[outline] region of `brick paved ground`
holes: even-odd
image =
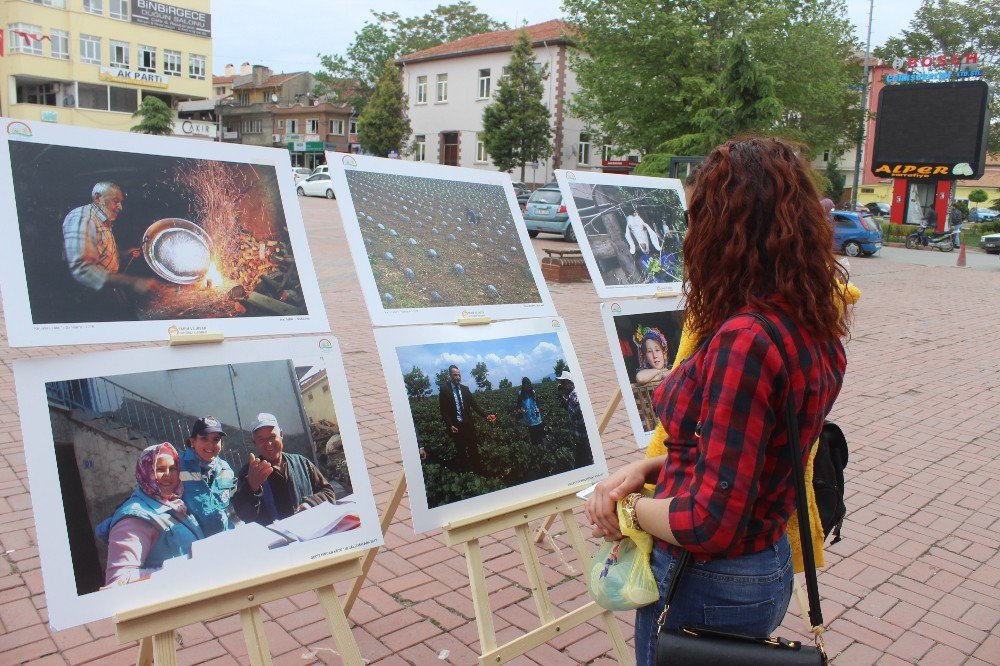
[[[902,265],[882,258],[853,260],[854,280],[864,290],[849,348],[849,373],[833,417],[842,425],[853,448],[849,474],[849,513],[843,542],[827,551],[828,566],[819,574],[826,618],[831,622],[826,642],[838,664],[1000,664],[1000,537],[994,525],[1000,520],[1000,383],[996,369],[1000,353],[996,296],[1000,289],[1000,273]],[[462,554],[445,546],[439,534],[414,537],[404,501],[351,617],[362,654],[371,664],[474,664],[478,641]],[[135,645],[118,646],[110,620],[55,633],[48,629],[11,369],[11,359],[81,352],[82,348],[8,350],[4,337],[0,375],[0,541],[6,562],[0,571],[0,664],[133,664]],[[310,198],[301,202],[332,329],[340,339],[377,502],[383,507],[401,468],[383,375],[333,202]],[[613,371],[592,285],[550,285],[559,312],[565,317],[598,415],[614,392]],[[315,596],[309,593],[266,605],[265,627],[276,664],[339,663]],[[498,637],[502,643],[538,625],[513,535],[482,542]],[[247,662],[237,615],[178,630],[179,663],[231,664]],[[600,622],[591,622],[530,653],[520,664],[614,663]],[[555,603],[567,611],[587,599],[576,562],[557,523],[542,558]],[[602,439],[612,469],[637,456],[623,409],[618,409]],[[781,634],[796,637],[803,626],[793,603]],[[622,629],[631,636],[631,616],[621,613]],[[537,248],[563,243],[535,240]]]

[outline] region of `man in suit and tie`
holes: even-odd
[[[440,409],[446,431],[456,445],[457,459],[453,466],[456,472],[466,471],[481,472],[480,459],[477,447],[477,435],[473,418],[473,412],[490,423],[495,420],[495,414],[489,414],[478,405],[468,387],[461,383],[461,372],[457,366],[451,365],[449,369],[450,381],[441,384],[439,397]]]

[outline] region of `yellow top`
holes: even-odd
[[[814,444],[805,472],[805,481],[812,539],[816,566],[821,567],[825,566],[824,555],[824,535],[812,485],[814,460],[818,448]],[[682,333],[672,370],[676,368],[696,350],[701,341],[693,333],[690,327],[690,323],[686,320]],[[788,521],[787,530],[791,547],[794,571],[801,573],[804,569],[802,558],[797,517],[794,512]],[[649,442],[646,453],[647,458],[662,456],[667,453],[666,441],[667,433],[660,422],[657,426]],[[856,286],[849,284],[844,289],[844,294],[848,303],[853,304],[860,300],[861,292]]]

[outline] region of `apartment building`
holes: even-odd
[[[498,81],[509,61],[518,30],[506,30],[477,35],[402,56],[399,60],[408,101],[408,110],[412,131],[413,152],[408,159],[458,166],[495,170],[481,138],[483,109],[490,103]],[[569,52],[573,47],[570,27],[560,19],[526,27],[536,59],[549,70],[543,100],[549,110],[553,132],[554,153],[552,157],[527,168],[525,181],[542,183],[552,180],[553,169],[602,170],[602,161],[612,158],[610,146],[596,145],[583,122],[568,113],[567,102],[578,89],[574,73],[568,67]]]
[[[170,4],[153,0],[8,0],[0,6],[0,17],[5,31],[0,60],[0,114],[21,119],[127,131],[137,122],[131,116],[145,96],[154,95],[175,109],[180,101],[208,98],[211,94],[211,59],[212,50],[210,0],[172,0]]]

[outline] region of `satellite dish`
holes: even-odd
[[[279,98],[277,94],[276,93],[272,93],[270,97],[272,103],[277,103]]]

